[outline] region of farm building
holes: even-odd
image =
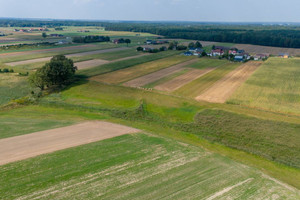
[[[241,62],[245,61],[244,60],[244,56],[240,55],[238,55],[234,57],[234,61]]]
[[[269,56],[269,54],[256,54],[254,57],[255,62],[256,61],[268,58]]]
[[[290,57],[288,53],[280,53],[278,57],[285,58],[289,58]]]
[[[192,52],[188,51],[183,53],[185,54],[183,55],[188,56],[192,56],[194,54]]]
[[[211,56],[220,56],[224,55],[224,51],[221,49],[216,49],[211,51]]]

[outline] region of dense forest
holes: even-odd
[[[163,36],[170,38],[177,38],[210,41],[220,42],[239,43],[281,47],[296,48],[300,48],[300,26],[296,24],[292,25],[275,25],[269,24],[265,25],[259,24],[248,24],[236,23],[232,24],[228,23],[208,23],[186,22],[124,22],[92,21],[61,20],[29,20],[7,19],[0,19],[0,26],[5,27],[9,26],[14,27],[40,27],[45,26],[49,27],[70,26],[101,26],[106,28],[106,30],[121,31],[146,32]]]

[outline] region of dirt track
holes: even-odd
[[[242,65],[228,74],[217,82],[211,87],[209,88],[200,95],[196,97],[196,100],[201,101],[206,101],[216,103],[225,103],[228,98],[233,94],[235,90],[243,84],[252,74],[261,64],[261,62],[249,62],[247,63]]]
[[[125,126],[111,123],[107,122],[97,121],[93,121],[89,122],[86,122],[79,124],[61,128],[38,132],[30,134],[3,139],[0,140],[0,166],[8,163],[33,157],[40,155],[72,147],[119,136],[124,134],[135,133],[139,132],[139,130]]]
[[[175,90],[181,87],[206,74],[215,69],[216,68],[208,68],[206,69],[201,69],[203,70],[197,69],[192,69],[186,73],[175,78],[171,80],[156,86],[156,87],[153,88],[159,90],[163,91],[167,91],[170,92]]]
[[[96,54],[105,53],[111,52],[124,50],[128,48],[125,47],[121,47],[119,48],[105,49],[101,50],[91,51],[79,53],[65,55],[69,58],[74,57],[79,57],[88,55],[92,55]],[[41,58],[33,59],[29,60],[21,61],[6,63],[6,65],[11,66],[23,65],[28,64],[41,62],[45,62],[50,61],[50,59],[53,57],[44,57],[46,58]]]
[[[198,59],[193,59],[173,66],[168,68],[157,71],[146,75],[132,80],[125,83],[124,84],[125,86],[134,87],[140,87],[145,85],[156,81],[162,78],[177,72],[182,70],[184,69],[183,67],[190,64],[194,63],[198,61]]]

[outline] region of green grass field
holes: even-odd
[[[11,164],[0,166],[0,170],[2,177],[0,181],[0,188],[1,198],[8,199],[16,198],[29,199],[90,199],[94,198],[107,199],[171,199],[196,198],[204,199],[214,196],[221,198],[257,199],[272,196],[283,198],[296,199],[300,197],[295,191],[291,191],[266,177],[262,177],[260,172],[248,167],[243,166],[223,157],[204,151],[199,148],[172,140],[146,134],[134,134],[119,137],[91,144],[69,149]],[[233,187],[227,192],[221,192],[228,187]],[[222,194],[218,197],[218,191]]]
[[[26,77],[21,77],[15,74],[0,74],[0,106],[6,104],[10,101],[14,99],[17,99],[27,95],[30,93],[31,89],[27,81]]]
[[[228,102],[229,103],[239,104],[243,105],[275,111],[280,112],[300,114],[300,101],[299,103],[300,95],[300,66],[300,59],[296,58],[291,59],[269,58],[259,69],[236,91]]]
[[[203,92],[203,91],[211,86],[227,74],[236,68],[241,64],[237,63],[225,63],[221,62],[218,68],[199,78],[195,80],[188,84],[187,84],[173,92],[174,94],[186,97],[193,98],[194,98]],[[215,66],[218,66],[216,63]]]

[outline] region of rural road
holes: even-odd
[[[0,165],[2,165],[20,160],[22,160],[44,154],[76,146],[90,143],[114,137],[126,134],[140,132],[140,130],[125,126],[117,124],[107,122],[99,121],[91,121],[66,127],[58,128],[50,130],[42,131],[30,134],[7,138],[0,140]]]

